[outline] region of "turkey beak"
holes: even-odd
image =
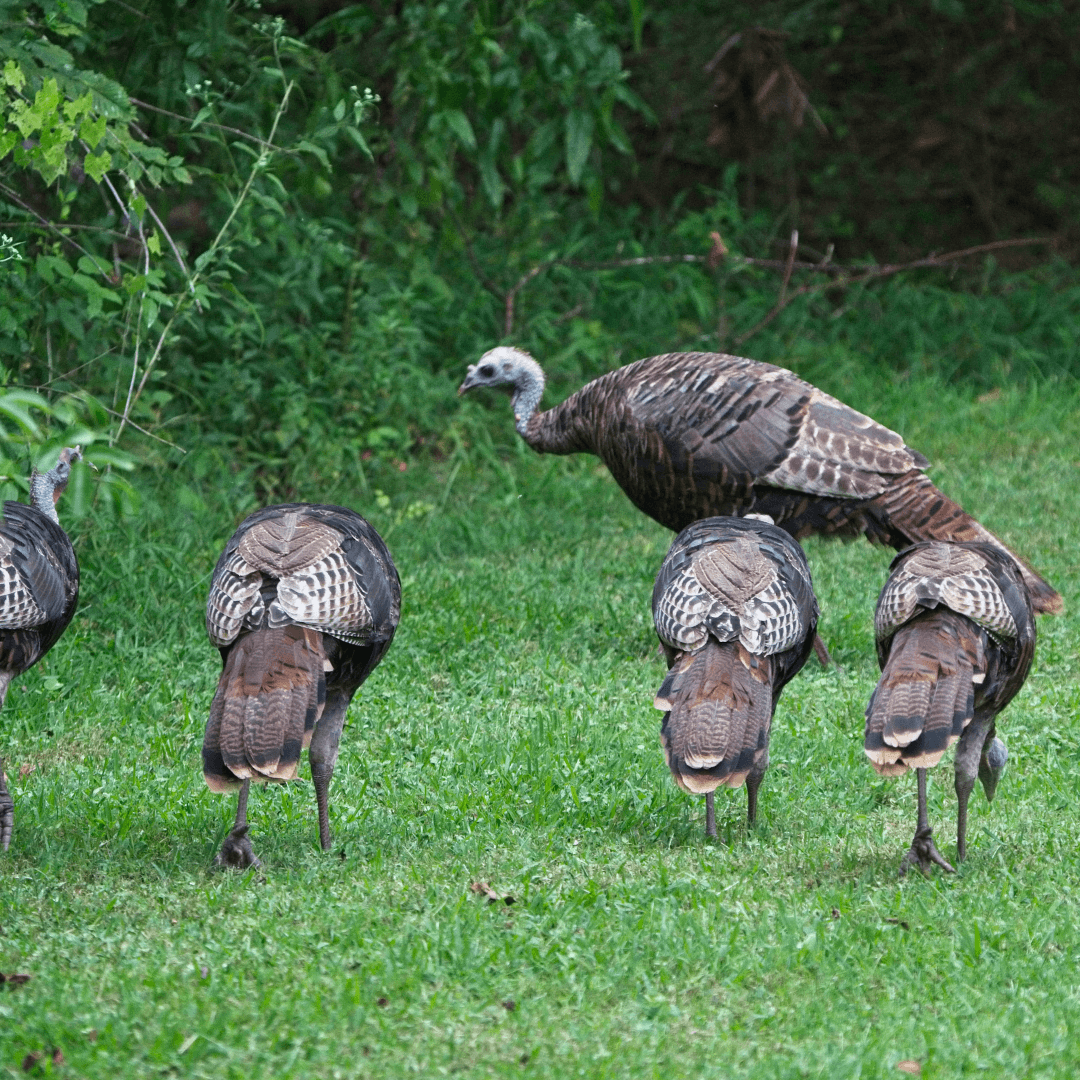
[[[74,461],[79,460],[83,460],[83,454],[80,446],[76,446],[71,448],[64,448],[60,453],[59,460],[64,462],[70,465]]]
[[[473,380],[476,370],[476,364],[468,365],[466,376],[458,389],[458,395],[460,396],[473,389],[476,384]]]

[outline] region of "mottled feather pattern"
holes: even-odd
[[[932,768],[977,718],[994,719],[1020,689],[1032,664],[1035,641],[1034,609],[1019,566],[996,546],[982,543],[951,544],[927,541],[907,549],[894,559],[875,614],[875,630],[882,675],[867,707],[864,749],[875,769],[884,775],[900,775],[909,768]]]
[[[315,563],[279,581],[276,605],[271,605],[270,626],[289,621],[313,627],[355,644],[364,644],[376,638],[370,610],[353,570],[338,547],[329,552]]]
[[[245,780],[286,780],[294,778],[302,750],[307,747],[331,689],[348,700],[377,665],[392,641],[400,614],[400,582],[390,554],[378,533],[359,514],[345,508],[312,504],[291,504],[258,511],[243,522],[226,546],[213,575],[207,609],[208,634],[223,654],[223,669],[206,728],[203,752],[205,781],[214,790],[227,790]]]
[[[739,639],[750,652],[763,656],[785,651],[800,641],[806,627],[802,612],[811,609],[816,614],[809,574],[800,551],[786,535],[765,525],[763,539],[756,523],[741,521],[734,529],[729,523],[715,528],[699,523],[700,527],[688,529],[673,545],[658,576],[653,599],[654,621],[659,637],[670,647],[684,651],[702,647],[710,632],[719,642]]]
[[[64,632],[76,610],[79,590],[79,568],[70,540],[62,528],[34,507],[14,502],[5,502],[0,520],[0,670],[19,675],[40,660]]]
[[[1001,639],[1014,639],[1018,632],[1017,624],[998,583],[982,556],[969,548],[944,544],[933,544],[922,548],[903,561],[889,579],[880,596],[875,614],[875,634],[880,639],[885,638],[910,619],[919,606],[929,610],[942,605],[976,622]]]
[[[255,626],[263,613],[260,595],[263,577],[262,573],[249,565],[239,553],[235,552],[227,562],[216,570],[208,600],[206,612],[206,629],[212,643],[220,648],[233,642],[248,619],[253,616]]]
[[[36,603],[24,578],[12,559],[9,544],[7,552],[0,556],[0,629],[22,629],[39,625],[46,621],[46,614]]]
[[[802,549],[782,530],[757,520],[713,518],[693,524],[678,535],[657,576],[652,600],[656,630],[668,652],[670,669],[653,702],[667,713],[660,733],[665,756],[677,784],[691,793],[706,793],[721,785],[740,786],[753,773],[760,777],[767,764],[769,727],[779,693],[809,656],[819,613]]]
[[[862,536],[900,549],[921,540],[984,541],[1008,552],[1007,547],[945,495],[923,474],[928,459],[904,444],[902,437],[779,367],[725,354],[689,353],[650,357],[601,376],[552,409],[531,415],[524,438],[540,453],[597,453],[636,507],[675,532],[709,516],[765,513],[796,539],[811,535]],[[1021,560],[1022,570],[1038,611],[1061,613],[1061,597]]]
[[[292,511],[275,518],[258,522],[245,532],[239,539],[237,550],[247,564],[269,576],[280,579],[297,573],[317,564],[341,544],[344,534],[325,523],[306,515],[301,511]]]

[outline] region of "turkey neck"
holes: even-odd
[[[561,404],[543,412],[534,412],[543,390],[542,374],[538,383],[529,382],[527,391],[518,381],[512,399],[518,432],[533,449],[540,453],[567,454],[582,452],[597,453],[593,409],[594,383],[588,384]]]
[[[30,493],[32,505],[55,523],[59,524],[59,519],[55,507],[54,496],[55,484],[48,474],[40,474],[35,471],[31,476],[30,487]]]

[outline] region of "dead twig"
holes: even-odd
[[[780,299],[762,320],[734,340],[735,346],[740,346],[775,319],[783,309],[800,296],[815,294],[828,289],[839,288],[844,289],[873,280],[881,279],[908,270],[941,266],[956,262],[964,258],[1005,248],[1051,243],[1052,238],[1019,238],[993,242],[939,255],[932,255],[905,263],[872,266],[847,278],[841,277],[827,283],[803,285]],[[849,274],[853,268],[843,268]]]
[[[292,153],[292,151],[262,139],[240,129],[208,121],[203,121],[200,126],[216,129],[234,134],[255,143],[272,152]],[[195,118],[170,111],[130,97],[129,101],[136,106],[191,124]]]

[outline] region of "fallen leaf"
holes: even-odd
[[[909,922],[893,917],[888,917],[883,920],[887,923],[900,926],[903,930],[910,930]]]
[[[835,907],[832,907],[831,912],[831,916],[833,920],[838,920],[841,916],[840,910]]]
[[[98,1033],[96,1029],[90,1029],[86,1034],[88,1039],[92,1042],[96,1042],[98,1037]]]
[[[525,1065],[529,1062],[531,1058],[531,1052],[526,1052],[521,1055],[519,1059],[520,1064]]]
[[[386,1007],[389,1003],[388,998],[384,996],[380,996],[376,1002],[377,1006],[382,1007]]]
[[[44,1051],[34,1051],[26,1055],[22,1061],[21,1066],[24,1072],[29,1072],[34,1069],[38,1062],[43,1057]]]
[[[35,771],[37,767],[35,764],[25,763],[19,767],[19,773],[20,779],[24,778]]]
[[[510,1012],[514,1012],[517,1007],[516,1002],[512,999],[507,999],[501,1003],[503,1008]]]
[[[503,896],[496,892],[488,882],[472,882],[469,887],[470,891],[485,896],[488,900],[489,904],[493,903],[502,902],[507,905],[511,905],[516,902],[514,897],[508,894]]]
[[[896,1068],[900,1071],[912,1075],[921,1075],[921,1065],[917,1061],[908,1059],[900,1061],[896,1064]]]
[[[992,402],[998,400],[1002,395],[1001,389],[997,387],[989,391],[980,395],[976,399],[978,403],[983,404]]]
[[[6,974],[0,973],[0,985],[8,984],[13,985],[20,985],[28,982],[31,978],[31,974],[21,973],[16,973]]]
[[[52,1063],[56,1068],[65,1064],[65,1060],[61,1050],[58,1048],[54,1048],[52,1052]]]
[[[198,1033],[193,1033],[184,1039],[177,1051],[177,1055],[183,1055],[192,1046],[199,1036]]]
[[[200,966],[200,977],[205,980],[209,974],[209,970],[207,966]]]

